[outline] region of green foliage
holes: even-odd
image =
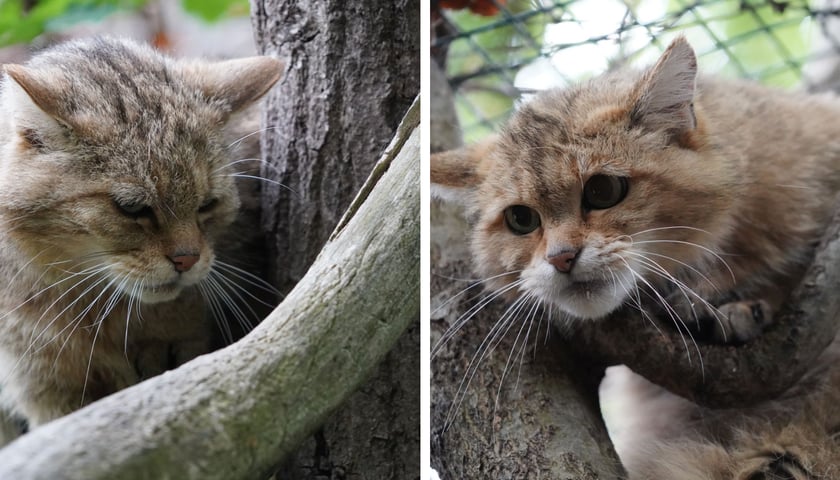
[[[490,65],[521,65],[538,57],[541,48],[530,39],[542,38],[545,27],[545,20],[537,16],[524,19],[514,27],[504,11],[491,17],[476,15],[465,9],[457,12],[449,12],[449,18],[461,32],[474,32],[469,41],[461,40],[450,43],[447,65],[447,74],[451,79],[473,74]],[[480,80],[471,81],[459,91],[464,96],[455,106],[465,133],[465,141],[470,142],[479,139],[494,130],[494,124],[503,121],[513,106],[511,95],[504,90],[504,86],[513,83],[502,74],[481,75]],[[511,15],[516,15],[533,9],[531,0],[512,0],[507,3],[507,11]]]
[[[82,21],[98,21],[117,11],[126,10],[135,10],[146,4],[148,0],[38,0],[34,2],[27,2],[23,0],[0,0],[0,46],[28,42],[43,33],[59,31]],[[207,21],[216,21],[226,16],[249,15],[249,0],[182,0],[185,10]],[[23,8],[26,3],[34,4],[29,10]]]
[[[41,0],[35,3],[30,10],[26,11],[23,0],[0,0],[0,45],[5,45],[29,41],[45,31],[55,31],[82,20],[100,19],[119,9],[129,9],[136,8],[143,4],[146,0]]]
[[[767,84],[784,87],[795,87],[801,79],[802,61],[807,55],[812,45],[812,32],[807,10],[799,8],[784,8],[772,2],[753,0],[726,0],[699,6],[681,19],[677,26],[692,42],[694,37],[699,37],[697,44],[709,39],[713,41],[708,50],[714,53],[709,59],[709,63],[725,63],[714,59],[726,55],[725,67],[717,72],[732,77],[749,77]],[[684,8],[683,1],[671,0],[674,8]],[[701,51],[701,66],[704,59]]]
[[[497,129],[512,109],[517,92],[511,88],[516,75],[524,66],[529,68],[518,79],[520,85],[540,87],[543,73],[548,85],[580,81],[599,73],[611,65],[650,66],[677,35],[685,35],[697,52],[702,71],[706,74],[751,78],[769,85],[791,88],[802,82],[804,64],[815,58],[820,18],[811,15],[807,2],[784,2],[768,0],[615,0],[599,2],[584,0],[509,0],[506,9],[491,17],[476,15],[467,10],[444,12],[458,33],[449,45],[447,76],[457,90],[456,108],[466,143],[473,142]],[[605,63],[592,62],[588,56],[606,58]]]
[[[210,22],[216,21],[226,16],[237,16],[248,15],[249,11],[249,0],[183,0],[183,7],[190,13]]]

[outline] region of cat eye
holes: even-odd
[[[530,233],[539,228],[541,224],[539,214],[533,209],[529,207],[520,205],[516,205],[505,208],[504,216],[507,227],[514,233],[518,235],[524,235]]]
[[[151,217],[153,214],[152,208],[146,204],[140,203],[124,203],[115,199],[114,203],[119,211],[123,214],[132,218]]]
[[[612,207],[622,201],[625,197],[628,191],[628,185],[627,178],[623,177],[608,175],[594,175],[588,179],[583,188],[583,203],[584,207],[591,210],[596,209],[604,209]]]
[[[201,213],[206,213],[210,211],[214,208],[215,208],[218,203],[218,199],[214,198],[213,198],[206,201],[201,205],[199,207],[198,212]]]

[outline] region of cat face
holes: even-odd
[[[14,115],[0,127],[4,141],[0,166],[2,216],[17,247],[48,270],[48,275],[60,277],[99,270],[104,274],[100,286],[117,288],[137,299],[151,303],[175,299],[183,289],[204,280],[212,266],[214,241],[234,219],[239,204],[229,163],[236,159],[220,132],[230,114],[254,102],[279,78],[281,66],[275,59],[255,58],[214,64],[175,62],[149,49],[123,41],[104,39],[69,44],[41,55],[25,66],[6,66],[8,76],[3,86],[2,106]]]
[[[501,133],[482,144],[459,151],[435,155],[432,159],[432,180],[441,198],[460,199],[467,207],[473,226],[472,250],[477,270],[493,289],[507,290],[509,298],[525,294],[578,318],[601,318],[628,301],[638,301],[638,287],[662,284],[707,261],[715,242],[728,228],[725,213],[731,200],[721,162],[707,161],[711,154],[693,106],[695,65],[693,52],[684,41],[673,44],[654,68],[643,74],[605,76],[573,89],[545,92],[517,112]]]

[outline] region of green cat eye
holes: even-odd
[[[586,209],[604,209],[612,207],[622,201],[625,197],[628,191],[628,182],[626,177],[613,176],[609,175],[594,175],[588,179],[583,188],[583,204]]]
[[[504,212],[504,216],[507,227],[514,233],[520,235],[524,235],[532,232],[541,226],[540,217],[535,210],[529,207],[520,205],[515,205],[506,208]]]

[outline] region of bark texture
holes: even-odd
[[[367,177],[378,155],[390,140],[397,125],[419,91],[419,0],[359,1],[253,0],[252,15],[257,42],[261,53],[282,59],[287,63],[284,76],[266,100],[265,134],[263,138],[263,152],[269,163],[264,166],[263,175],[285,186],[266,184],[263,192],[264,230],[272,234],[270,257],[277,260],[275,283],[286,291],[301,278],[318,253],[346,208]]]
[[[374,160],[388,143],[400,120],[420,89],[419,0],[359,1],[252,0],[252,16],[258,47],[262,53],[283,59],[287,66],[283,79],[266,100],[265,133],[263,138],[264,176],[281,184],[265,183],[263,193],[263,230],[267,232],[274,284],[283,292],[300,280],[372,169]],[[402,338],[371,379],[282,467],[277,477],[294,479],[325,478],[419,478],[419,321]],[[412,188],[419,188],[419,177],[414,177]]]
[[[0,451],[0,479],[19,479],[249,479],[264,478],[316,428],[362,384],[419,314],[419,163],[419,105],[415,104],[397,138],[371,176],[376,187],[364,188],[353,210],[305,276],[264,322],[237,343],[106,398],[29,433]]]
[[[514,325],[491,354],[482,358],[474,377],[467,370],[478,347],[505,312],[498,302],[482,309],[432,358],[431,419],[432,465],[444,480],[494,478],[505,479],[613,479],[621,477],[622,470],[598,411],[596,386],[602,372],[575,362],[555,335],[545,342],[548,326],[545,321],[520,331],[521,324]],[[459,295],[471,282],[470,255],[467,248],[468,228],[457,208],[433,202],[431,213],[431,329],[433,346],[461,314],[477,304],[481,286]],[[433,149],[440,150],[455,147],[459,139],[451,133],[457,131],[451,91],[437,65],[432,65],[431,134]],[[459,389],[464,386],[463,402],[459,404]],[[529,338],[527,350],[522,349],[526,334]]]

